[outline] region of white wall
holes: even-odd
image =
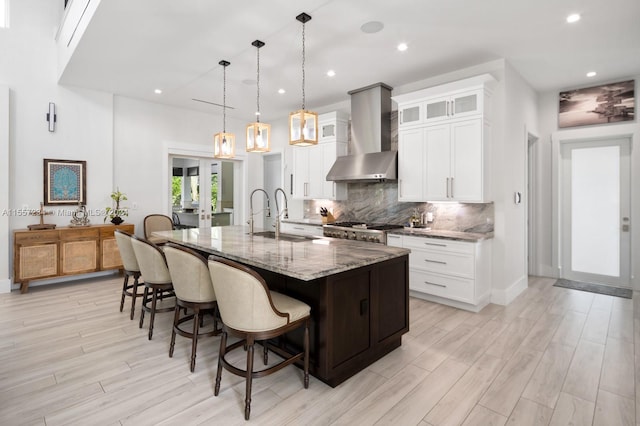
[[[221,131],[222,121],[219,116],[124,97],[116,96],[114,102],[114,161],[113,184],[128,196],[127,206],[131,208],[136,203],[137,209],[131,210],[127,222],[135,224],[137,234],[142,235],[142,221],[146,215],[154,213],[169,214],[168,181],[165,181],[169,168],[166,148],[183,149],[185,153],[213,152],[213,135]],[[253,162],[259,162],[256,158],[248,158],[244,150],[244,128],[247,124],[227,117],[227,131],[235,133],[237,160],[244,160],[251,167]],[[237,200],[234,216],[242,220],[244,209],[244,194],[240,194]],[[250,177],[255,172],[251,170]]]
[[[545,275],[558,276],[558,243],[557,193],[552,180],[553,171],[559,161],[559,154],[552,144],[552,138],[556,140],[599,138],[618,135],[631,135],[631,262],[632,285],[635,290],[640,290],[640,273],[637,265],[640,265],[640,230],[637,225],[640,221],[640,184],[640,150],[636,149],[640,138],[640,126],[637,117],[635,121],[592,126],[584,126],[560,130],[557,125],[558,109],[558,91],[539,94],[540,139],[537,144],[538,156],[542,161],[539,170],[538,191],[541,195],[538,213],[543,219],[539,237],[537,241],[540,248],[538,252],[539,266]],[[636,79],[636,92],[640,75],[635,76],[623,76],[610,82]],[[599,85],[607,82],[594,82],[593,85]],[[598,206],[598,200],[594,200],[594,206]]]
[[[10,153],[9,146],[9,104],[10,92],[7,86],[0,85],[0,241],[5,242],[10,242],[9,221],[9,208],[10,210],[9,195],[10,168],[9,157]],[[11,282],[10,279],[10,265],[9,244],[0,244],[0,293],[4,293],[10,291]]]
[[[527,230],[526,191],[527,171],[527,133],[537,134],[537,97],[535,92],[510,64],[505,63],[504,91],[493,104],[503,108],[499,113],[503,115],[502,137],[493,137],[493,189],[495,209],[495,235],[493,243],[493,278],[492,303],[508,304],[527,287],[528,275],[526,234]],[[522,204],[516,204],[514,200],[515,192],[520,192],[524,198]]]
[[[87,161],[87,206],[90,211],[102,207],[108,199],[112,181],[112,95],[100,92],[59,86],[56,81],[56,51],[54,37],[63,3],[44,0],[17,1],[11,3],[11,28],[0,31],[0,84],[7,85],[11,93],[9,107],[9,169],[8,208],[18,210],[24,207],[37,209],[43,198],[43,158],[81,160]],[[21,229],[32,223],[38,223],[39,217],[11,216],[7,220],[9,229]],[[45,115],[50,101],[56,104],[58,119],[55,132],[49,132]],[[46,222],[61,225],[68,225],[70,217],[58,214],[70,211],[72,206],[65,208],[50,208],[57,214],[46,218]],[[2,239],[12,257],[12,235],[7,239]],[[92,222],[101,222],[102,218],[91,217]]]

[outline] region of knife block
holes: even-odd
[[[335,221],[335,217],[334,217],[331,212],[327,212],[327,216],[322,216],[322,222],[323,224],[336,222]]]

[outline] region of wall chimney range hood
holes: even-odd
[[[381,82],[367,87],[348,92],[351,97],[351,143],[350,147],[351,155],[338,157],[326,177],[326,181],[349,182],[377,182],[397,179],[397,151],[391,151],[391,87]]]

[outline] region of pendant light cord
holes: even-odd
[[[304,112],[305,108],[305,22],[303,22],[302,29],[302,109]]]
[[[226,66],[227,65],[223,66],[223,133],[226,133]]]
[[[256,77],[257,83],[257,117],[256,122],[260,123],[260,52],[260,47],[257,47],[257,79]]]

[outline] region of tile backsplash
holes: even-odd
[[[472,232],[492,232],[494,221],[494,203],[438,203],[398,202],[398,182],[386,182],[384,183],[348,183],[348,199],[343,201],[313,200],[303,202],[304,219],[317,219],[321,217],[318,212],[321,206],[333,210],[333,215],[337,221],[361,221],[371,223],[382,223],[403,224],[408,223],[415,209],[420,213],[427,212],[433,212],[433,222],[428,225],[433,229]]]

